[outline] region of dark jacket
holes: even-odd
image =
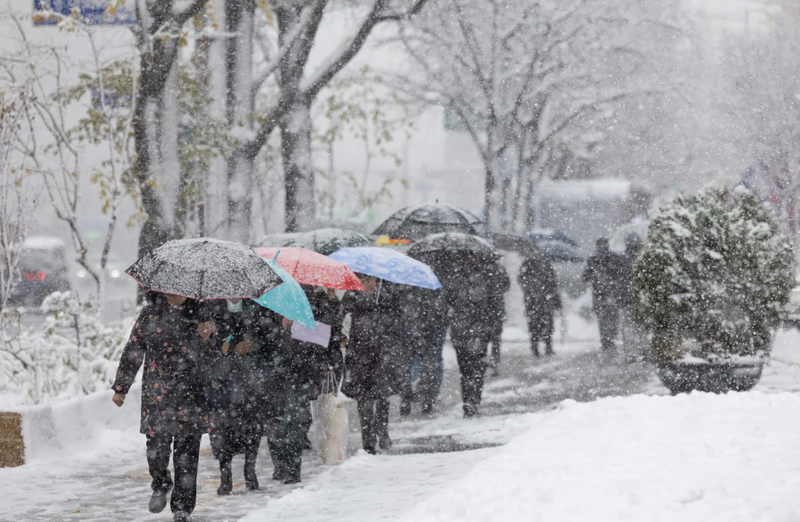
[[[201,340],[197,328],[198,319],[196,302],[188,301],[180,308],[173,308],[160,298],[156,303],[146,306],[139,315],[121,357],[115,381],[112,387],[116,392],[127,394],[140,367],[144,362],[140,431],[145,434],[165,434],[176,435],[193,431],[207,431],[207,422],[199,395],[199,379],[198,364],[201,348]]]
[[[523,292],[526,315],[530,317],[544,315],[550,315],[556,310],[561,309],[562,305],[555,272],[551,263],[543,257],[529,257],[521,264],[518,280]]]
[[[403,362],[405,347],[403,340],[404,321],[401,308],[398,303],[399,293],[384,281],[378,304],[375,303],[375,296],[370,296],[363,292],[350,292],[345,299],[345,311],[351,314],[352,320],[346,360],[346,376],[343,388],[345,394],[357,400],[384,398],[401,392],[406,366]]]
[[[594,307],[615,306],[622,301],[624,270],[624,259],[621,255],[608,251],[595,253],[588,258],[583,274],[583,280],[589,282],[592,286]]]
[[[489,337],[496,327],[497,321],[497,315],[492,313],[492,307],[497,304],[492,302],[492,296],[497,294],[492,290],[495,271],[491,265],[484,264],[477,267],[469,267],[455,266],[448,274],[443,282],[447,304],[452,312],[450,320],[451,334],[455,337],[465,338]]]

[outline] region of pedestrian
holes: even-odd
[[[497,270],[493,263],[485,258],[466,253],[459,256],[443,281],[446,297],[450,311],[450,330],[459,368],[464,417],[472,417],[478,414],[478,410],[481,400],[487,364],[488,345],[496,320],[491,314],[489,297],[491,293],[492,275]]]
[[[598,319],[602,350],[609,350],[614,348],[619,326],[619,309],[622,299],[623,257],[610,251],[607,238],[601,238],[596,241],[596,251],[588,258],[583,274],[583,280],[589,283],[592,287],[593,309]]]
[[[489,331],[488,329],[490,351],[488,361],[488,365],[492,370],[492,376],[499,376],[498,366],[500,362],[502,335],[504,324],[506,318],[505,295],[510,290],[510,279],[504,267],[497,261],[491,265],[492,269],[489,273],[488,291]]]
[[[536,253],[527,257],[522,263],[518,277],[518,281],[523,292],[525,312],[530,338],[531,351],[535,357],[539,357],[539,345],[541,341],[544,345],[544,354],[548,356],[554,355],[552,338],[554,326],[554,313],[562,307],[556,275],[552,264],[540,254]]]
[[[263,410],[258,400],[261,396],[258,392],[261,376],[257,371],[258,362],[257,355],[266,337],[259,319],[261,306],[250,300],[229,299],[206,303],[206,313],[215,330],[204,344],[201,374],[201,389],[210,424],[210,438],[213,455],[219,460],[220,478],[219,495],[229,495],[232,490],[232,474],[231,463],[234,456],[244,452],[245,458],[244,472],[246,488],[253,491],[259,488],[256,470],[258,452],[263,432]]]
[[[629,234],[625,239],[625,253],[623,257],[621,284],[621,299],[620,318],[622,346],[626,353],[628,362],[635,362],[643,357],[646,345],[646,332],[642,326],[634,320],[633,267],[642,244],[641,238],[635,234]]]
[[[379,450],[389,450],[393,444],[388,432],[390,396],[401,392],[403,384],[403,368],[402,355],[403,345],[398,333],[398,326],[402,321],[400,308],[397,302],[397,291],[388,284],[371,276],[361,275],[360,279],[366,291],[349,293],[344,307],[351,316],[351,322],[346,361],[346,375],[343,387],[344,393],[357,401],[363,449],[373,455]]]
[[[310,401],[316,398],[319,392],[320,368],[320,358],[315,345],[292,338],[292,321],[274,314],[274,321],[279,330],[273,352],[266,363],[271,367],[274,377],[272,388],[275,406],[275,411],[267,422],[267,431],[268,445],[274,468],[273,480],[282,481],[287,484],[295,484],[301,481],[302,451],[310,447],[307,435],[312,422],[310,407]]]
[[[196,480],[201,436],[207,429],[207,420],[198,396],[198,364],[201,340],[208,340],[213,326],[198,319],[198,302],[176,295],[166,295],[149,292],[150,303],[141,311],[122,354],[115,381],[112,387],[115,392],[113,402],[121,407],[139,369],[143,365],[140,432],[147,436],[147,457],[153,493],[149,503],[149,512],[158,513],[165,509],[167,493],[173,488],[170,504],[175,521],[190,521],[196,500]],[[171,453],[174,464],[174,484],[168,468]]]
[[[443,351],[448,325],[448,309],[443,290],[433,290],[417,287],[408,287],[403,294],[401,306],[406,323],[406,331],[405,342],[408,347],[408,367],[405,373],[401,398],[400,412],[401,418],[410,414],[414,397],[421,406],[421,412],[425,415],[433,415],[443,378]],[[412,390],[415,378],[417,383],[416,393]]]

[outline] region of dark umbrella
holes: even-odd
[[[162,293],[175,294],[199,300],[245,298],[256,299],[283,281],[253,249],[240,244],[208,238],[171,240],[138,260],[125,271],[145,289]]]
[[[412,245],[408,254],[414,257],[427,253],[440,252],[464,253],[495,258],[500,256],[491,244],[485,239],[472,234],[461,233],[457,232],[445,232],[447,233],[432,234],[418,241]]]
[[[478,217],[465,210],[445,204],[438,203],[405,208],[397,212],[385,220],[373,233],[375,235],[414,240],[419,240],[431,234],[447,232],[460,232],[470,234],[479,234],[483,228],[483,223]]]
[[[357,232],[353,231],[335,228],[326,228],[298,234],[294,237],[288,240],[282,245],[258,245],[261,246],[287,246],[302,247],[318,253],[327,256],[343,248],[358,247],[371,245],[371,241],[365,236]]]

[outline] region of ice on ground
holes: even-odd
[[[800,396],[788,393],[772,394],[753,392],[718,395],[697,393],[672,397],[639,396],[603,399],[584,404],[564,400],[557,411],[525,416],[530,428],[466,475],[422,502],[399,520],[410,522],[500,521],[587,521],[649,520],[691,522],[771,520],[800,520],[800,465],[794,455],[800,441]]]

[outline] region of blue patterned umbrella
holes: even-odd
[[[431,289],[441,288],[441,284],[432,269],[427,265],[392,249],[381,247],[354,247],[341,249],[328,256],[333,259],[346,265],[355,272],[375,277],[395,283]]]

